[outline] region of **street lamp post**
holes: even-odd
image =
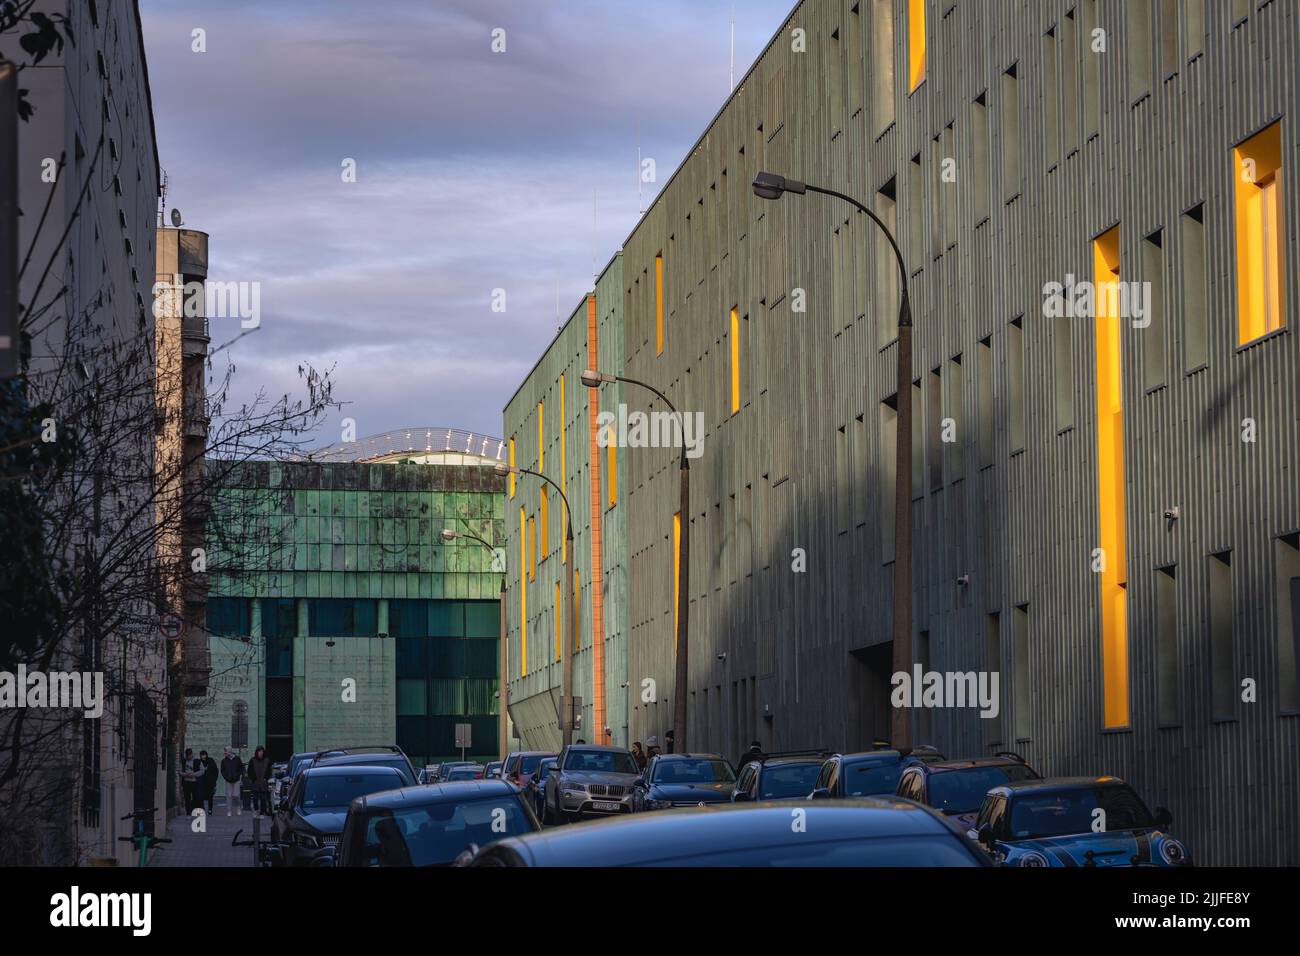
[[[678,575],[675,678],[674,715],[674,750],[679,753],[688,753],[687,737],[688,625],[689,603],[689,539],[690,517],[689,494],[689,463],[687,452],[685,421],[672,403],[660,390],[646,383],[626,377],[588,369],[581,373],[581,382],[589,388],[597,388],[604,382],[619,382],[643,387],[658,396],[679,420],[682,449],[679,472],[680,478]]]
[[[778,174],[759,172],[752,185],[755,195],[762,199],[777,200],[785,193],[803,194],[809,191],[836,197],[849,203],[866,215],[880,228],[889,242],[897,262],[901,285],[901,297],[898,327],[896,411],[897,417],[895,497],[895,567],[893,597],[893,668],[895,673],[909,673],[912,665],[912,525],[911,501],[912,413],[911,397],[912,323],[906,266],[897,241],[883,221],[866,206],[844,193],[786,178]],[[910,710],[895,707],[891,713],[891,734],[894,747],[905,751],[911,748]]]
[[[576,632],[576,615],[575,598],[577,587],[577,562],[571,516],[572,510],[562,488],[542,473],[521,467],[512,467],[502,461],[493,466],[495,473],[502,476],[512,474],[527,474],[540,478],[556,490],[563,502],[566,521],[567,554],[572,572],[566,590],[567,628],[561,642],[562,652],[562,670],[561,705],[559,719],[563,745],[567,747],[571,744],[574,724],[572,635]],[[523,569],[521,569],[521,587],[526,586]]]
[[[506,582],[504,572],[501,579],[499,599],[499,659],[500,675],[498,697],[499,704],[498,739],[498,749],[503,760],[508,752],[508,663],[507,640],[506,595]],[[443,529],[442,539],[449,541],[459,538],[466,538],[476,541],[492,553],[495,561],[496,549],[484,539],[470,532],[460,532],[453,529]]]

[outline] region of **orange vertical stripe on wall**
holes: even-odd
[[[592,605],[592,703],[595,740],[603,742],[605,723],[605,675],[603,637],[603,591],[601,461],[597,430],[601,388],[589,389],[589,460],[591,476],[590,500],[591,516],[591,568],[590,589]],[[595,294],[587,297],[587,322],[588,368],[599,369],[597,308]]]

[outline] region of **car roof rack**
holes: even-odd
[[[761,763],[774,758],[809,756],[819,756],[825,758],[833,756],[833,752],[823,748],[821,749],[812,749],[796,750],[767,753],[754,757],[752,761],[746,761],[747,763],[756,761]]]

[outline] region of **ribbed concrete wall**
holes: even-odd
[[[623,247],[626,374],[652,382],[707,422],[704,456],[692,466],[691,749],[735,753],[754,735],[770,748],[862,746],[885,729],[891,606],[889,471],[882,402],[895,392],[892,297],[880,236],[845,204],[815,195],[760,202],[748,185],[761,168],[843,190],[884,211],[880,190],[892,191],[913,295],[917,421],[915,612],[918,657],[937,670],[999,669],[1001,721],[943,709],[918,718],[918,734],[955,756],[1012,746],[1045,774],[1116,773],[1175,814],[1175,827],[1203,863],[1300,863],[1300,801],[1293,665],[1278,631],[1290,612],[1279,582],[1299,524],[1296,339],[1292,330],[1237,348],[1232,146],[1282,116],[1283,170],[1300,167],[1296,120],[1299,23],[1294,3],[1152,3],[1147,59],[1129,49],[1142,32],[1134,2],[927,2],[927,80],[907,93],[907,3],[810,0],[797,8]],[[1127,730],[1103,731],[1099,586],[1090,558],[1099,538],[1094,323],[1043,319],[1043,283],[1092,276],[1092,238],[1119,224],[1122,280],[1144,279],[1144,238],[1162,229],[1165,319],[1146,330],[1122,326],[1131,720]],[[627,680],[655,679],[659,703],[632,705],[631,736],[639,739],[670,726],[673,694],[672,519],[679,492],[674,454],[651,449],[624,453],[630,650]],[[1258,701],[1235,704],[1229,720],[1210,715],[1209,555],[1231,549],[1232,681],[1256,680]],[[1180,712],[1165,725],[1157,718],[1156,576],[1174,564]],[[1182,213],[1203,203],[1207,292],[1206,362],[1200,362],[1183,297]],[[1295,325],[1298,203],[1293,189],[1283,194],[1287,323]],[[668,321],[663,355],[655,353],[653,258],[664,254]],[[740,313],[741,410],[729,413],[730,307]],[[942,416],[955,419],[958,442],[943,446],[932,437]],[[942,158],[957,159],[957,183],[940,183]],[[1159,336],[1166,353],[1147,378],[1146,358]],[[1063,71],[1058,84],[1044,82],[1050,50]],[[1243,418],[1259,424],[1255,443],[1239,440]],[[1090,51],[1093,26],[1105,31],[1106,53]],[[792,572],[793,549],[806,550],[807,572]],[[981,96],[989,153],[978,150]],[[1203,32],[1183,29],[1203,7]]]

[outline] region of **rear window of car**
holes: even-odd
[[[530,775],[538,766],[545,756],[541,755],[530,755],[522,758],[519,772],[524,775]]]
[[[821,762],[802,763],[767,766],[762,769],[761,784],[761,799],[779,799],[795,797],[806,797],[812,791],[821,768]]]
[[[792,845],[753,847],[689,857],[677,857],[654,861],[645,865],[658,866],[713,866],[780,867],[822,866],[831,867],[968,867],[981,865],[971,851],[961,845],[955,837],[940,835],[925,835],[836,841],[802,842]]]
[[[536,828],[533,820],[520,804],[518,796],[512,795],[461,802],[445,801],[426,805],[387,811],[372,817],[367,828],[363,857],[365,865],[410,866],[430,866],[450,863],[470,844],[484,846],[506,837],[532,832]]]

